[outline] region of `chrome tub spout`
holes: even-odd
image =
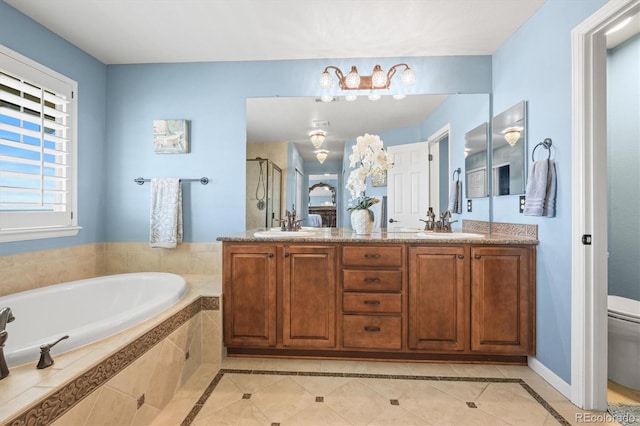
[[[0,379],[4,378],[9,374],[9,370],[5,359],[4,352],[4,347],[6,342],[8,338],[8,332],[6,331],[6,327],[7,323],[14,321],[15,319],[10,308],[9,307],[0,308]]]

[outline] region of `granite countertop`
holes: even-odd
[[[272,241],[283,242],[366,243],[386,243],[449,244],[478,244],[523,245],[536,245],[540,242],[533,237],[496,233],[464,232],[456,231],[452,233],[438,233],[423,231],[416,229],[397,231],[382,230],[365,235],[355,234],[351,228],[305,228],[297,232],[285,232],[260,228],[225,236],[218,237],[217,241],[228,242],[268,242]]]

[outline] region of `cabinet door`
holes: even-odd
[[[528,248],[508,247],[471,247],[471,277],[472,281],[471,296],[471,327],[472,333],[471,350],[475,351],[505,354],[524,355],[528,354],[532,347],[533,327],[532,313],[530,307],[532,295],[530,293],[529,252]]]
[[[285,347],[308,348],[335,348],[336,306],[336,285],[337,281],[336,248],[331,246],[299,246],[293,245],[283,247],[283,335],[282,342]]]
[[[243,245],[225,247],[224,254],[223,310],[224,320],[224,338],[226,346],[274,346],[276,342],[276,271],[275,246],[251,246]]]
[[[467,300],[465,289],[465,249],[461,246],[436,246],[432,247],[409,247],[409,306],[408,345],[410,349],[423,349],[445,351],[461,351],[465,349],[466,324]]]

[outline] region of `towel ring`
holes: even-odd
[[[536,149],[540,146],[543,146],[548,152],[548,161],[551,157],[551,153],[550,149],[552,145],[552,140],[549,138],[545,138],[542,142],[538,143],[533,149],[531,159],[532,157],[532,162],[535,160],[534,157]]]
[[[456,171],[455,169],[452,175],[452,180],[456,180],[455,179],[456,172],[460,177],[461,172],[461,168],[457,168]]]

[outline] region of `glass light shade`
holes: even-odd
[[[373,72],[371,81],[374,88],[382,88],[386,87],[387,83],[387,77],[386,75],[379,65],[374,66],[374,72]]]
[[[316,157],[321,165],[322,164],[323,164],[326,159],[328,155],[329,150],[318,150],[320,151],[316,151]]]
[[[416,76],[413,70],[409,68],[407,68],[401,73],[400,78],[402,83],[406,85],[410,85],[414,84],[416,80]]]
[[[351,102],[357,100],[357,96],[352,94],[345,96],[345,100]]]
[[[318,149],[323,143],[325,139],[325,137],[324,133],[318,132],[310,135],[310,139],[315,148]]]
[[[319,86],[322,88],[331,88],[333,84],[333,79],[327,70],[321,74],[319,81]]]
[[[347,75],[345,78],[345,85],[349,88],[354,89],[359,87],[360,83],[360,77],[355,66],[352,66],[351,70]]]
[[[507,142],[511,147],[515,146],[515,145],[520,138],[521,134],[521,130],[514,128],[510,129],[507,129],[504,134],[505,139]]]

